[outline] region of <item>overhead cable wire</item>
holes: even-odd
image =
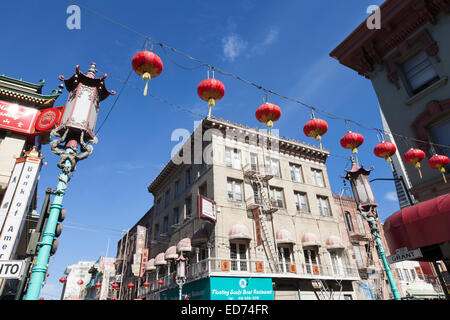
[[[161,42],[155,41],[147,35],[140,32],[113,19],[102,14],[76,2],[71,0],[68,1],[81,7],[99,17],[114,24],[150,41],[159,46],[170,50],[200,64],[198,67],[202,66],[206,66],[220,73],[225,76],[231,77],[263,91],[300,105],[307,108],[312,111],[318,112],[331,119],[347,121],[366,129],[371,130],[377,130],[386,133],[385,130],[370,126],[354,120],[340,116],[319,108],[313,106],[294,98],[289,97],[275,91],[263,87],[263,86],[234,74],[225,71],[197,58],[193,57],[188,54],[173,47],[167,45]],[[388,132],[391,134],[400,137],[413,140],[420,143],[438,146],[442,148],[450,148],[450,145],[444,145],[411,137],[406,136],[392,132]],[[187,70],[189,68],[183,67],[182,68]]]

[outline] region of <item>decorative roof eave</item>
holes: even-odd
[[[336,59],[342,64],[356,71],[361,75],[367,78],[374,69],[374,64],[383,64],[383,58],[392,50],[427,23],[436,24],[436,15],[441,12],[450,13],[450,6],[446,0],[388,0],[380,6],[381,14],[381,29],[367,29],[366,20],[362,23],[331,52],[330,56]]]
[[[61,89],[57,90],[52,90],[49,95],[43,95],[39,93],[35,93],[24,91],[14,88],[9,87],[0,83],[0,97],[5,97],[3,98],[8,99],[18,100],[23,103],[29,105],[40,107],[45,107],[45,108],[53,106],[53,105],[57,98],[61,95],[62,91]]]
[[[365,175],[369,175],[372,170],[374,170],[374,168],[373,166],[368,170],[362,167],[364,166],[362,164],[361,167],[354,161],[353,157],[351,157],[352,164],[352,168],[349,170],[345,169],[346,173],[347,174],[343,177],[348,180],[350,179],[348,178],[352,178],[361,174]]]
[[[43,86],[45,85],[45,81],[44,79],[40,79],[38,84],[33,83],[25,81],[21,79],[17,79],[5,76],[6,75],[0,75],[0,82],[9,83],[19,86],[23,87],[26,89],[33,91],[40,94],[42,91]]]
[[[104,81],[108,74],[104,74],[101,78],[95,78],[95,74],[96,70],[95,68],[96,64],[93,62],[91,65],[91,67],[86,75],[80,71],[80,66],[77,64],[75,72],[70,78],[66,79],[60,74],[59,79],[64,82],[66,88],[69,92],[73,90],[78,84],[80,82],[85,85],[91,87],[96,87],[99,91],[99,101],[106,99],[110,95],[115,95],[115,90],[110,91],[105,87]]]

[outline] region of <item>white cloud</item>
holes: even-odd
[[[275,27],[271,26],[263,41],[256,44],[252,46],[251,53],[254,54],[261,54],[265,53],[266,48],[270,45],[277,41],[279,36],[279,27]]]
[[[385,199],[392,201],[393,201],[397,202],[398,200],[397,193],[395,192],[389,192],[385,195]]]
[[[230,60],[231,62],[235,60],[246,48],[247,46],[247,42],[240,37],[239,35],[235,34],[229,34],[229,35],[222,39],[223,47],[223,53],[226,59]]]

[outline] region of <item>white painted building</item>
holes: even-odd
[[[66,276],[67,280],[64,285],[61,297],[61,300],[79,300],[81,291],[89,282],[91,278],[91,274],[88,272],[92,266],[96,261],[79,261],[78,263],[67,267],[64,273]],[[83,284],[78,284],[79,279],[83,281]]]

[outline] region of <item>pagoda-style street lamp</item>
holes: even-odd
[[[69,94],[60,125],[51,132],[49,136],[57,138],[50,142],[51,151],[61,157],[57,166],[63,170],[58,177],[59,182],[56,187],[55,196],[50,206],[50,212],[38,253],[37,259],[32,271],[31,277],[25,300],[38,300],[48,263],[57,224],[62,208],[62,202],[68,183],[78,161],[86,158],[93,152],[93,146],[87,143],[98,143],[94,131],[99,109],[99,103],[115,92],[106,90],[104,82],[106,74],[101,78],[95,78],[95,63],[92,63],[87,75],[80,72],[78,65],[75,72],[68,80],[60,75],[59,79],[64,82]]]
[[[367,170],[355,163],[353,157],[351,156],[352,166],[351,170],[344,170],[348,173],[343,177],[350,181],[351,186],[358,208],[365,219],[368,223],[372,234],[373,234],[378,247],[379,253],[382,259],[395,300],[400,300],[399,292],[397,287],[384,251],[380,235],[380,231],[378,227],[378,219],[377,206],[368,177],[373,168]]]
[[[187,258],[183,257],[183,252],[181,252],[180,256],[176,259],[177,265],[176,283],[178,284],[179,288],[179,300],[182,300],[182,288],[184,284],[186,281],[186,264]]]

